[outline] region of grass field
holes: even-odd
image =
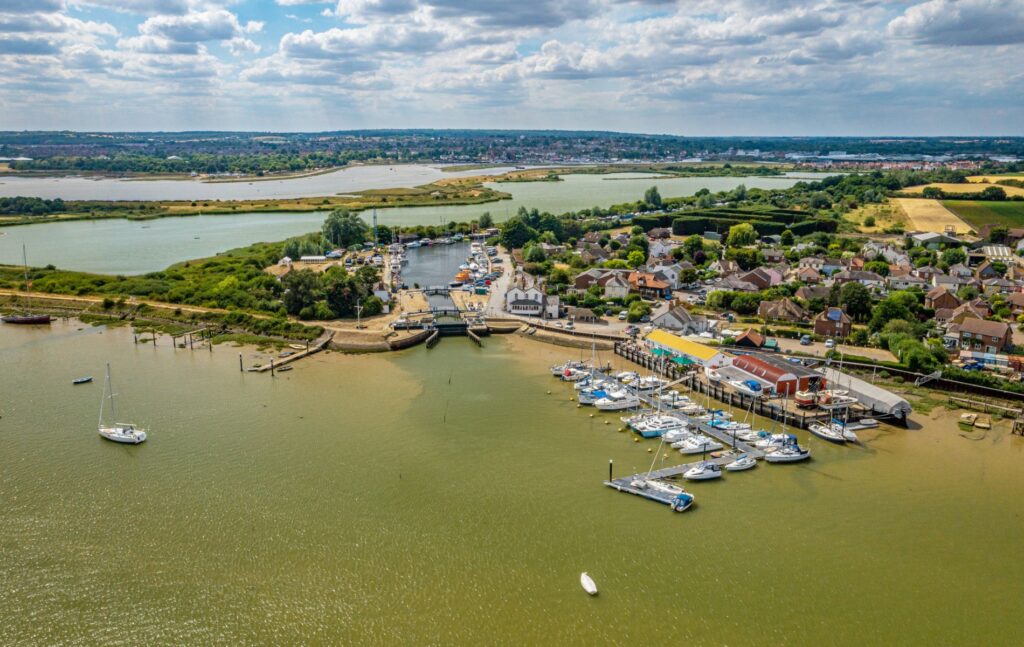
[[[1002,202],[955,200],[941,201],[943,206],[977,229],[986,224],[999,224],[1009,227],[1024,227],[1024,202]]]
[[[896,198],[894,200],[907,216],[910,230],[944,233],[946,226],[953,226],[957,233],[968,233],[972,231],[972,227],[936,200],[911,198]]]
[[[1007,196],[1021,195],[1024,196],[1024,189],[1017,187],[999,185],[977,182],[968,184],[934,183],[904,188],[903,192],[909,194],[920,194],[926,187],[934,187],[942,189],[945,193],[979,193],[988,187],[995,186],[1004,190]],[[1000,179],[1012,179],[1007,176]]]

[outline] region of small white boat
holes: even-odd
[[[668,382],[664,380],[653,376],[639,378],[634,386],[639,393],[649,393],[663,387]]]
[[[671,447],[675,448],[682,454],[689,455],[714,451],[722,449],[723,445],[705,436],[698,435],[672,444]]]
[[[674,496],[677,496],[685,491],[678,486],[660,481],[650,478],[637,478],[630,483],[634,488],[660,492]]]
[[[765,455],[765,460],[770,463],[781,463],[796,462],[806,460],[810,458],[810,451],[800,446],[793,440],[780,448]]]
[[[716,463],[704,461],[684,472],[683,477],[688,480],[707,480],[719,478],[723,475],[721,467]]]
[[[613,378],[621,383],[627,385],[636,380],[639,379],[639,375],[635,372],[627,371],[618,373]]]
[[[719,383],[721,380],[721,375],[715,369],[705,368],[705,374],[709,382],[714,383]]]
[[[725,465],[724,469],[728,471],[744,471],[756,467],[757,461],[747,454],[743,454],[733,461]]]
[[[593,405],[600,410],[611,411],[616,411],[639,407],[641,403],[638,396],[622,391],[617,391],[613,392],[609,392],[606,397],[598,400]]]
[[[841,444],[845,443],[846,441],[841,430],[837,430],[834,425],[827,425],[819,423],[812,423],[808,425],[808,430],[815,436],[832,443]]]
[[[693,436],[693,433],[689,431],[686,427],[665,432],[662,436],[664,442],[672,444]]]
[[[783,434],[767,434],[755,442],[755,447],[759,449],[768,450],[772,450],[777,449],[784,445],[789,439],[788,434]]]
[[[138,428],[132,423],[115,422],[106,426],[103,421],[104,401],[109,400],[112,416],[116,419],[116,411],[109,364],[107,364],[105,389],[101,401],[98,425],[98,432],[101,437],[111,441],[126,444],[139,444],[145,441],[147,437],[146,431]]]
[[[587,572],[582,572],[580,578],[580,582],[582,587],[589,595],[594,596],[598,594],[598,590],[596,584],[593,579],[589,576]]]
[[[763,390],[760,384],[753,380],[731,380],[727,382],[733,389],[740,393],[754,397],[761,397],[763,394]]]

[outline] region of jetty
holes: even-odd
[[[302,351],[298,351],[286,357],[280,358],[272,358],[269,364],[253,367],[248,371],[261,373],[269,371],[273,374],[275,370],[299,360],[310,356],[323,350],[330,342],[334,334],[332,331],[325,331],[322,335],[308,345],[307,349]]]

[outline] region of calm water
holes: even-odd
[[[218,200],[276,198],[280,199],[333,195],[372,189],[412,187],[447,178],[478,175],[482,173],[501,173],[514,169],[509,167],[446,172],[439,166],[409,164],[389,166],[357,166],[323,174],[290,179],[232,182],[204,182],[192,180],[130,180],[103,178],[69,177],[46,178],[0,175],[0,196],[30,196],[71,200]]]
[[[263,241],[274,241],[319,229],[326,213],[243,213],[227,215],[165,218],[143,222],[122,220],[56,222],[44,225],[8,227],[0,231],[0,263],[20,264],[22,244],[28,247],[30,264],[40,266],[51,264],[64,269],[131,275],[161,270],[182,260],[209,256],[221,251]],[[569,175],[561,182],[506,183],[492,186],[514,194],[514,199],[480,205],[378,210],[379,224],[387,226],[468,222],[489,210],[497,221],[504,220],[523,206],[559,213],[597,205],[602,207],[638,199],[649,186],[656,183],[663,196],[691,195],[704,186],[714,191],[731,189],[743,183],[750,187],[787,187],[800,180],[798,176],[783,178],[680,178],[667,180],[640,174],[617,174],[610,176],[588,175]],[[337,173],[366,172],[386,173],[389,167],[361,167]],[[84,182],[124,182],[109,180],[78,180]],[[231,184],[215,186],[247,186]]]
[[[64,269],[114,274],[132,275],[161,270],[180,261],[211,256],[223,251],[259,242],[272,242],[318,230],[326,217],[325,213],[253,213],[232,215],[176,217],[141,221],[118,219],[80,221],[9,227],[0,231],[0,262],[22,264],[22,245],[26,245],[29,264],[35,266],[51,264]]]
[[[952,423],[916,416],[924,429],[865,432],[866,448],[837,447],[805,438],[816,458],[803,466],[769,466],[691,487],[699,506],[684,515],[601,486],[612,458],[619,473],[647,468],[651,443],[637,443],[568,401],[570,390],[551,378],[546,367],[568,351],[517,338],[489,338],[482,350],[459,338],[386,356],[319,355],[282,377],[238,373],[238,350],[220,346],[212,353],[132,344],[130,333],[60,325],[48,331],[0,326],[0,542],[0,610],[5,644],[427,644],[634,644],[655,643],[761,645],[1017,644],[1024,625],[1019,609],[1024,577],[1018,551],[1024,526],[1022,442],[1000,427],[978,443],[961,438]],[[104,442],[94,433],[100,385],[70,386],[73,376],[99,375],[110,360],[125,418],[151,425],[151,440],[136,448]],[[602,588],[598,599],[584,596],[577,581],[587,569]]]
[[[487,183],[486,186],[511,194],[513,199],[479,205],[395,208],[378,210],[379,223],[390,225],[445,224],[449,222],[469,222],[488,210],[496,221],[502,221],[515,214],[520,206],[557,214],[598,206],[605,208],[612,205],[640,200],[649,187],[656,184],[662,197],[676,197],[693,195],[703,187],[715,192],[734,189],[742,183],[749,188],[788,188],[803,179],[823,177],[794,174],[776,177],[751,177],[669,178],[638,173],[620,173],[607,175],[565,175],[562,182]]]

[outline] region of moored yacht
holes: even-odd
[[[725,465],[724,469],[728,471],[744,471],[756,467],[757,461],[752,457],[746,454],[743,454],[733,461]]]
[[[112,417],[117,418],[109,364],[107,364],[106,382],[100,409],[98,427],[98,433],[104,438],[116,442],[126,444],[139,444],[145,441],[147,437],[146,431],[138,428],[132,423],[115,422],[105,425],[103,420],[104,402],[109,400]]]
[[[702,435],[696,435],[673,444],[670,446],[676,449],[682,454],[687,455],[702,453],[722,449],[723,445],[714,440]]]
[[[616,411],[639,407],[641,403],[639,397],[634,394],[621,390],[608,392],[606,396],[594,402],[594,406],[599,410],[612,411]]]
[[[770,463],[779,463],[796,462],[806,460],[810,458],[810,451],[800,446],[793,436],[791,440],[779,448],[765,455],[765,460]]]
[[[829,425],[818,423],[812,423],[808,425],[808,431],[817,437],[832,443],[842,444],[846,442],[841,429],[837,429],[834,425]]]
[[[716,463],[706,461],[702,461],[701,463],[691,468],[684,472],[683,477],[688,480],[707,480],[719,478],[723,475],[721,467]]]
[[[763,394],[763,390],[761,384],[754,380],[730,380],[728,383],[733,389],[740,393],[754,397],[761,397]]]

